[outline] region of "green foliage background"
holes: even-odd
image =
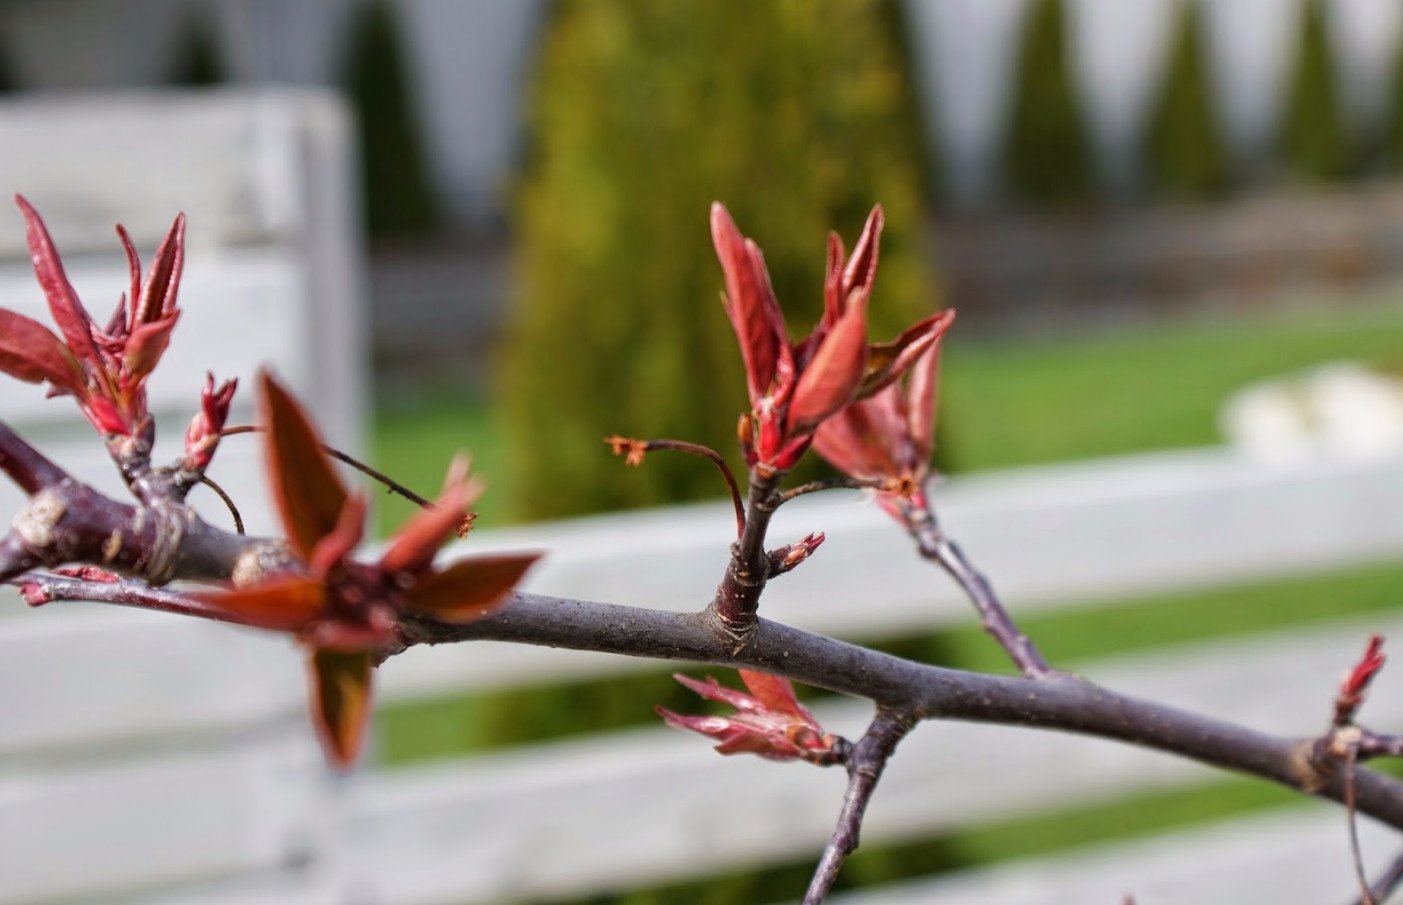
[[[499,380],[518,517],[542,517],[719,495],[721,486],[709,465],[672,454],[653,454],[642,469],[625,469],[601,444],[603,434],[680,437],[706,443],[734,459],[736,416],[747,407],[740,356],[718,299],[723,283],[708,234],[708,207],[718,198],[728,205],[742,230],[760,243],[793,332],[805,334],[820,311],[825,232],[836,227],[850,245],[873,202],[885,204],[888,225],[872,309],[873,337],[885,339],[938,305],[921,249],[926,163],[893,0],[820,4],[791,0],[745,6],[696,0],[675,3],[618,0],[558,3],[543,39],[529,111],[530,155],[513,200],[517,233],[516,292]]]
[[[1278,137],[1278,152],[1281,164],[1290,176],[1307,181],[1336,179],[1348,174],[1354,162],[1348,133],[1339,97],[1338,75],[1331,42],[1327,11],[1322,0],[1306,0],[1302,8],[1302,18],[1293,65],[1285,90]]]
[[[1229,161],[1219,123],[1202,10],[1198,0],[1186,0],[1178,9],[1165,72],[1152,101],[1143,143],[1143,163],[1146,182],[1155,193],[1181,198],[1200,198],[1217,194],[1228,186]]]

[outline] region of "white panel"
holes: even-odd
[[[64,747],[97,758],[117,745],[152,748],[156,736],[165,736],[164,745],[182,736],[196,736],[218,730],[230,739],[245,735],[274,719],[296,724],[304,719],[305,684],[301,655],[287,638],[202,621],[83,603],[56,603],[34,612],[22,612],[0,620],[0,712],[5,714],[5,730],[0,735],[0,768],[7,762],[30,763],[27,753]],[[8,588],[4,595],[6,609],[21,606]]]
[[[310,819],[312,802],[321,791],[311,748],[300,736],[274,737],[255,744],[228,746],[225,750],[127,763],[114,758],[103,766],[32,771],[0,775],[0,902],[17,903],[80,896],[89,901],[107,901],[125,889],[155,886],[273,868],[309,854],[317,830]]]
[[[1224,822],[1214,826],[1118,845],[1109,845],[948,876],[940,879],[832,896],[832,905],[1084,905],[1116,905],[1130,895],[1145,905],[1197,905],[1232,902],[1310,903],[1351,901],[1358,888],[1352,869],[1343,819],[1337,810],[1318,808]],[[1397,834],[1367,823],[1361,827],[1361,838],[1371,876],[1377,876],[1397,852]]]
[[[575,894],[817,853],[830,831],[845,779],[839,771],[715,756],[701,739],[663,729],[616,735],[608,739],[517,750],[468,762],[370,778],[359,789],[349,870],[364,865],[356,884],[369,903],[464,903]],[[1072,736],[971,724],[939,724],[921,729],[903,742],[870,808],[864,841],[909,838],[1051,808],[1108,799],[1133,791],[1205,781],[1214,775],[1197,764],[1128,746]],[[1339,672],[1357,656],[1369,630],[1403,631],[1397,616],[1249,642],[1233,640],[1098,665],[1088,672],[1111,687],[1276,732],[1307,734],[1322,726]],[[1382,726],[1403,719],[1402,675],[1375,690],[1368,717]],[[818,709],[827,728],[856,736],[870,714],[866,705],[841,703]]]

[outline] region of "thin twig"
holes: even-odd
[[[27,494],[32,496],[48,486],[55,485],[69,477],[64,470],[41,454],[20,437],[5,422],[0,422],[0,469]]]
[[[889,487],[893,483],[889,478],[874,479],[864,479],[841,475],[814,480],[794,487],[781,493],[779,498],[782,503],[787,502],[797,497],[811,493],[834,489],[856,489],[877,490]]]
[[[433,507],[433,502],[418,494],[381,472],[338,449],[321,443],[321,450],[333,458],[357,470],[383,485],[391,492],[404,498],[427,510]],[[256,425],[240,425],[222,430],[219,436],[225,437],[251,433],[261,433],[263,428]]]
[[[615,455],[626,455],[626,464],[636,466],[640,464],[645,453],[657,450],[672,450],[706,458],[716,466],[727,486],[734,508],[738,538],[743,534],[746,520],[745,507],[735,475],[722,455],[707,446],[687,441],[666,438],[660,439],[639,440],[615,435],[603,439],[612,447]]]
[[[1403,881],[1403,854],[1400,854],[1379,876],[1369,888],[1369,893],[1373,902],[1382,903],[1387,900]],[[1351,901],[1351,905],[1370,905],[1370,898],[1356,898]]]
[[[242,624],[225,612],[184,592],[152,587],[141,581],[125,579],[114,582],[94,581],[42,573],[27,573],[9,579],[7,583],[20,587],[26,602],[33,606],[58,601],[83,601],[105,603],[188,616],[233,624]]]
[[[1032,641],[1017,626],[1001,602],[988,579],[972,565],[961,549],[940,530],[933,514],[929,509],[903,503],[900,508],[908,531],[916,541],[921,555],[939,564],[961,586],[980,615],[983,628],[1000,644],[1023,674],[1030,678],[1046,678],[1057,674]]]
[[[1362,905],[1378,905],[1373,895],[1364,864],[1358,834],[1355,800],[1355,776],[1357,764],[1357,748],[1351,744],[1345,755],[1344,772],[1344,803],[1353,867],[1360,890]]]
[[[246,535],[245,526],[240,513],[234,501],[222,487],[207,476],[202,473],[198,475],[198,483],[208,487],[221,499],[228,509],[232,517],[236,533],[241,536]]]
[[[851,750],[847,763],[849,781],[836,827],[824,851],[803,901],[803,905],[821,905],[831,889],[846,858],[858,847],[861,826],[865,811],[887,762],[900,741],[914,725],[914,718],[898,712],[881,709],[864,735]]]

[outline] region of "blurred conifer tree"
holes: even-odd
[[[752,3],[615,1],[558,3],[544,36],[528,115],[532,144],[514,201],[517,234],[516,291],[500,378],[518,515],[541,517],[722,495],[720,479],[706,462],[669,452],[653,453],[641,469],[626,469],[600,442],[605,434],[679,437],[709,444],[736,462],[735,421],[748,406],[739,351],[718,299],[723,284],[708,233],[708,206],[716,198],[727,203],[743,232],[759,241],[793,333],[806,334],[820,312],[825,232],[836,227],[850,246],[872,204],[884,203],[888,222],[871,310],[874,338],[886,339],[939,304],[923,255],[927,165],[893,0],[817,4],[800,0]]]
[[[1143,155],[1145,180],[1151,191],[1179,198],[1200,198],[1218,193],[1226,187],[1229,177],[1229,162],[1219,124],[1201,9],[1198,0],[1186,0],[1179,5],[1164,75],[1154,98],[1144,138]]]
[[[1337,86],[1338,74],[1335,66],[1326,7],[1322,0],[1304,0],[1296,53],[1284,95],[1278,135],[1278,156],[1285,171],[1292,177],[1308,181],[1338,179],[1348,174],[1354,162]]]
[[[1004,136],[1004,159],[1008,190],[1017,199],[1037,203],[1077,201],[1086,198],[1093,189],[1092,167],[1076,73],[1070,59],[1072,46],[1067,33],[1067,14],[1063,0],[1035,0],[1025,11],[1018,48],[1007,127]]]
[[[395,8],[389,0],[363,0],[353,14],[343,80],[357,114],[365,211],[369,233],[378,236],[401,236],[426,233],[440,224],[440,212],[425,157],[416,106],[417,96],[408,66]]]
[[[179,86],[199,87],[216,85],[224,81],[226,70],[221,56],[216,34],[208,15],[188,7],[182,17],[174,45],[175,49],[167,79],[168,84]]]

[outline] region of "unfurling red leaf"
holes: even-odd
[[[92,337],[91,320],[68,279],[57,251],[41,217],[23,196],[15,195],[15,201],[26,223],[26,236],[36,277],[46,297],[52,316],[71,352],[80,360],[100,364],[100,356]]]
[[[78,395],[82,394],[83,386],[80,366],[69,350],[48,328],[29,318],[12,311],[0,309],[0,371],[21,380],[36,383],[46,380],[56,388]]]
[[[266,470],[284,528],[295,549],[305,558],[310,558],[320,540],[335,530],[347,499],[347,493],[306,414],[287,391],[264,370],[259,377],[261,414],[263,423]]]
[[[910,327],[890,343],[875,344],[870,349],[865,376],[857,395],[859,399],[868,397],[890,385],[902,376],[924,354],[939,343],[941,338],[955,318],[955,309],[948,309],[923,319]]]
[[[812,720],[812,714],[800,705],[795,694],[792,683],[787,679],[767,673],[742,669],[738,671],[742,680],[754,696],[766,709],[803,719]]]
[[[372,655],[364,651],[348,652],[320,649],[312,653],[309,664],[311,675],[311,714],[326,753],[339,768],[346,769],[352,766],[362,746],[370,712]]]
[[[171,334],[179,317],[178,311],[168,317],[153,321],[138,324],[133,330],[126,342],[123,363],[132,378],[139,380],[149,375],[155,368],[169,343]]]
[[[178,289],[184,261],[184,238],[186,219],[182,212],[176,218],[157,250],[142,287],[139,299],[134,297],[132,318],[133,332],[141,324],[154,322],[172,313],[176,305]]]
[[[350,494],[333,530],[319,541],[308,561],[309,572],[319,580],[325,580],[333,568],[343,561],[363,540],[368,504],[364,494],[358,492]]]
[[[465,622],[480,618],[500,604],[542,554],[534,553],[487,554],[458,561],[439,571],[426,576],[407,592],[412,608],[449,622]]]
[[[788,413],[788,432],[800,432],[811,429],[852,400],[862,380],[867,357],[867,331],[865,302],[862,297],[856,296],[848,300],[848,308],[824,339],[811,360],[801,372]]]
[[[711,208],[711,229],[714,246],[721,264],[726,285],[725,308],[737,335],[747,374],[747,383],[752,404],[768,394],[770,384],[775,378],[780,358],[787,352],[787,338],[784,332],[783,320],[758,247],[744,238],[724,206],[717,202]]]
[[[326,590],[321,582],[306,578],[295,576],[275,579],[245,588],[222,592],[207,592],[196,595],[203,601],[227,613],[238,623],[271,630],[295,632],[303,630],[323,614],[326,608]]]

